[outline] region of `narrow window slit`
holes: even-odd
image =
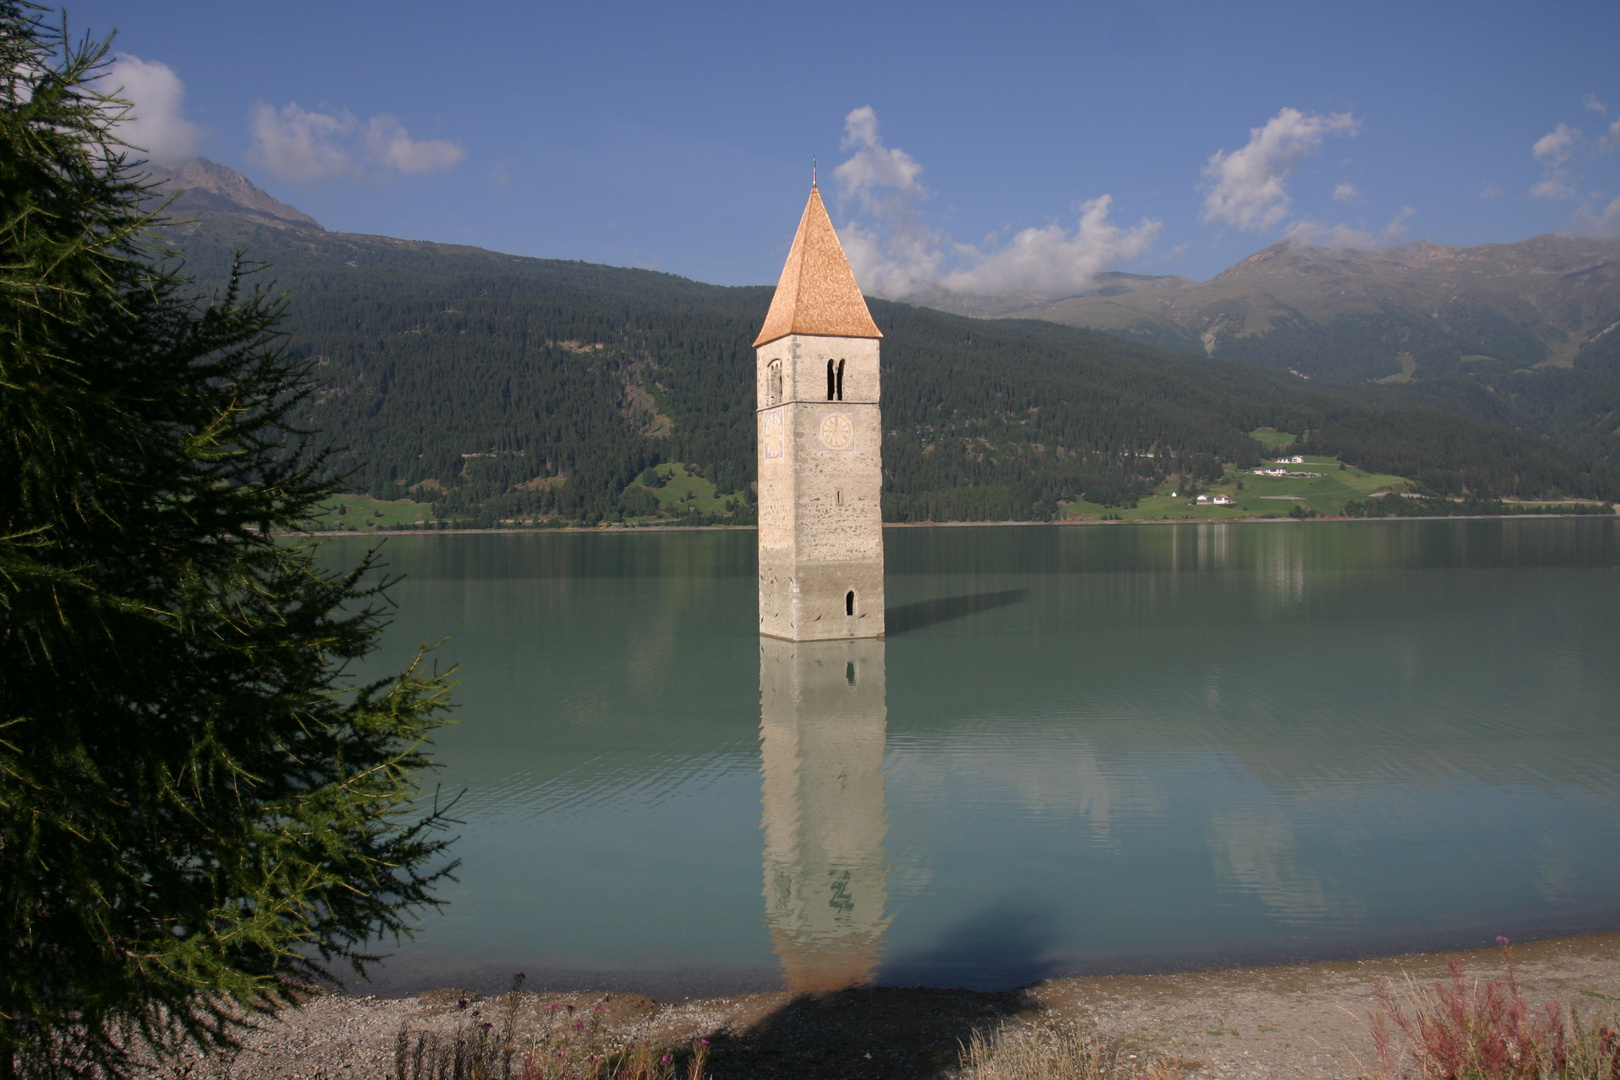
[[[837,362],[836,377],[836,396],[838,401],[842,401],[844,397],[843,388],[843,381],[845,361],[841,359]]]
[[[837,385],[833,360],[829,359],[827,363],[827,400],[831,401],[835,399],[835,394]]]
[[[846,592],[845,603],[846,616],[852,617],[854,613],[855,593],[852,591]]]
[[[846,662],[846,682],[851,687],[856,686],[856,679],[855,666],[852,661]]]

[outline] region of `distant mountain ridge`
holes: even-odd
[[[1311,377],[1347,381],[1423,379],[1479,371],[1578,366],[1584,355],[1620,329],[1620,240],[1546,235],[1515,243],[1455,248],[1422,241],[1373,251],[1339,250],[1279,243],[1246,258],[1205,283],[1187,282],[1107,296],[1091,295],[1026,308],[1010,314],[1101,330],[1178,351],[1249,361]]]
[[[908,295],[904,302],[957,314],[983,318],[1022,317],[1022,313],[1054,304],[1053,298],[1029,293],[974,295],[956,293],[938,286],[930,286]],[[1181,276],[1158,276],[1109,271],[1098,274],[1092,287],[1075,297],[1108,297],[1198,284]]]

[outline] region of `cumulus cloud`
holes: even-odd
[[[982,246],[953,242],[925,224],[920,209],[931,193],[921,181],[922,166],[905,151],[883,144],[876,114],[868,105],[846,115],[843,149],[851,155],[833,171],[842,201],[855,207],[856,215],[840,228],[840,237],[864,291],[898,300],[937,289],[961,295],[1023,294],[1056,299],[1086,291],[1108,264],[1143,254],[1159,234],[1160,222],[1145,220],[1125,228],[1109,219],[1113,198],[1107,194],[1083,202],[1073,231],[1057,223],[1023,229],[1007,240],[990,239]]]
[[[1161,222],[1146,220],[1125,228],[1109,220],[1113,197],[1107,194],[1082,202],[1077,228],[1071,233],[1057,223],[1023,229],[1001,248],[985,252],[967,245],[957,245],[957,257],[964,265],[943,277],[940,283],[950,291],[967,294],[1025,293],[1057,297],[1085,291],[1109,264],[1145,253],[1160,233]]]
[[[1248,231],[1267,231],[1281,226],[1289,217],[1291,202],[1286,186],[1287,178],[1302,159],[1319,151],[1325,138],[1330,135],[1353,136],[1359,132],[1360,122],[1349,113],[1308,114],[1292,108],[1284,108],[1262,127],[1251,129],[1250,143],[1233,152],[1217,151],[1206,164],[1203,171],[1209,186],[1202,215],[1204,221],[1225,223]]]
[[[1405,224],[1416,212],[1414,207],[1404,205],[1391,221],[1381,230],[1380,237],[1385,243],[1395,243],[1405,239],[1408,233]]]
[[[119,53],[105,70],[101,83],[111,95],[129,101],[131,105],[121,118],[115,130],[118,137],[157,164],[170,164],[195,155],[201,130],[184,116],[184,86],[176,72],[163,62],[143,60],[131,54]]]
[[[465,158],[466,150],[451,140],[414,140],[400,120],[390,114],[379,114],[362,123],[349,110],[333,113],[307,111],[293,102],[279,109],[263,103],[255,103],[250,110],[250,129],[253,139],[252,154],[266,167],[283,178],[307,181],[337,176],[364,177],[387,172],[420,173],[449,169]]]
[[[1606,115],[1607,111],[1607,105],[1598,99],[1595,94],[1589,93],[1585,95],[1583,104],[1586,109],[1599,115]]]
[[[1332,197],[1334,201],[1347,204],[1354,203],[1362,200],[1362,194],[1357,186],[1349,182],[1340,182],[1333,190]]]
[[[1387,224],[1375,234],[1343,223],[1329,224],[1306,218],[1290,223],[1283,234],[1290,244],[1314,246],[1338,250],[1364,250],[1404,241],[1408,234],[1405,223],[1417,212],[1410,206],[1403,206]]]
[[[1620,226],[1620,197],[1617,197],[1602,213],[1600,218],[1601,224],[1606,234],[1612,235]]]
[[[466,156],[466,150],[460,145],[450,140],[413,140],[398,118],[385,114],[379,114],[368,121],[365,128],[362,143],[368,156],[374,161],[405,173],[431,172],[451,168]]]
[[[1505,196],[1507,192],[1493,182],[1486,182],[1479,193],[1480,199],[1497,199]]]
[[[1572,230],[1579,234],[1602,237],[1611,237],[1620,235],[1620,198],[1616,198],[1601,210],[1590,204],[1584,205],[1576,212]]]
[[[1291,244],[1335,249],[1367,249],[1377,246],[1377,238],[1372,234],[1345,224],[1328,224],[1305,219],[1301,219],[1290,224],[1285,232],[1285,237]]]
[[[1569,177],[1570,165],[1583,134],[1565,123],[1560,122],[1553,131],[1536,141],[1532,147],[1532,153],[1542,166],[1543,178],[1529,190],[1533,197],[1555,199],[1572,198],[1576,193]]]
[[[941,239],[921,221],[920,207],[930,194],[919,179],[923,167],[903,150],[887,147],[881,140],[876,112],[868,105],[847,114],[842,148],[851,155],[832,171],[842,197],[857,204],[864,220],[850,222],[840,235],[862,288],[877,295],[900,298],[913,294],[920,286],[936,283],[945,260]]]

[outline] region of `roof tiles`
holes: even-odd
[[[817,189],[813,186],[760,334],[754,344],[755,348],[791,334],[869,338],[881,338]]]

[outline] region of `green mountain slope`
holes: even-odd
[[[752,338],[769,303],[770,288],[721,288],[653,272],[509,256],[477,249],[298,228],[275,206],[240,215],[210,204],[175,232],[203,286],[221,282],[236,248],[273,265],[268,274],[288,296],[290,347],[309,358],[326,383],[302,419],[343,447],[333,460],[356,490],[380,499],[431,502],[438,516],[486,523],[543,518],[587,522],[609,517],[750,521],[754,434]],[[1309,432],[1309,447],[1379,472],[1418,477],[1432,489],[1530,498],[1620,495],[1616,470],[1484,421],[1363,402],[1302,387],[1297,379],[1242,364],[1172,355],[1103,334],[1028,320],[986,321],[873,300],[873,314],[884,329],[885,513],[892,520],[1026,519],[1077,496],[1104,506],[1129,505],[1171,474],[1217,479],[1224,463],[1257,464],[1262,448],[1244,433],[1262,427]],[[684,462],[680,483],[703,485],[672,501],[651,465]]]

